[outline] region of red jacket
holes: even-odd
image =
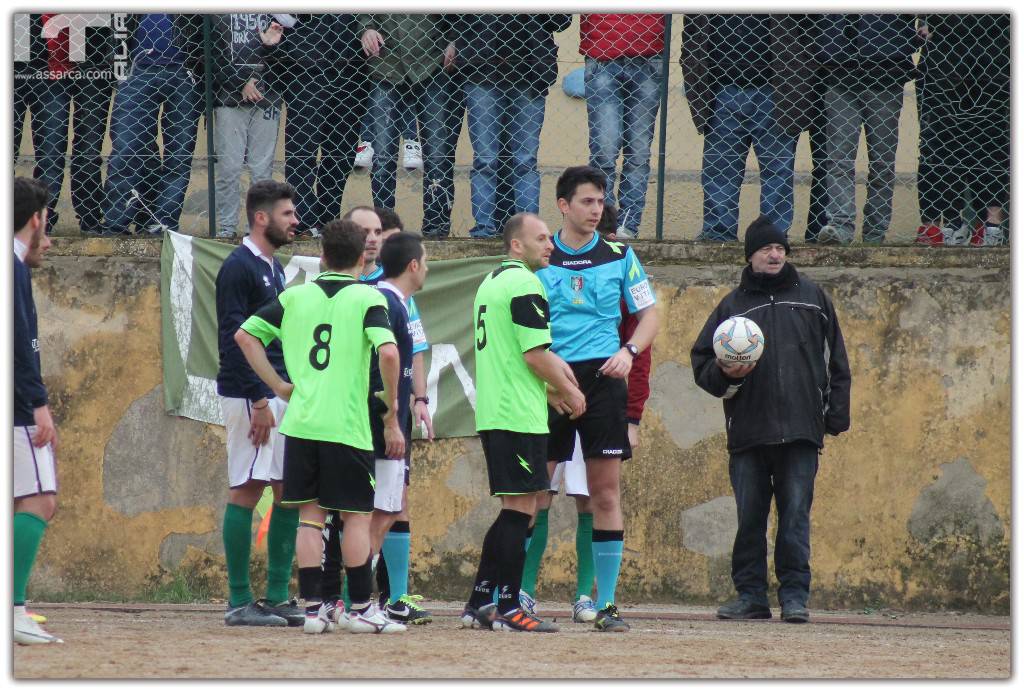
[[[647,347],[635,358],[628,376],[627,387],[627,422],[639,424],[644,410],[645,404],[650,394],[649,378],[652,358],[651,347]],[[630,314],[624,300],[620,304],[622,315],[622,319],[620,323],[620,340],[623,345],[629,341],[636,329],[640,319],[634,314]]]
[[[622,57],[649,57],[658,55],[662,52],[664,44],[664,14],[580,14],[580,55],[599,60],[610,60]]]
[[[73,65],[69,57],[69,42],[70,30],[65,28],[58,33],[57,37],[46,39],[48,54],[48,70],[56,74],[63,74],[72,70]],[[43,14],[41,20],[44,25],[55,14]]]

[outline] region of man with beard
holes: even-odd
[[[851,373],[836,313],[827,293],[786,261],[790,248],[785,232],[763,215],[748,227],[745,237],[745,257],[749,263],[743,270],[738,287],[724,297],[709,317],[691,350],[691,364],[697,386],[723,400],[729,457],[729,474],[736,502],[738,524],[732,555],[732,578],[739,598],[718,608],[717,618],[734,620],[769,619],[766,531],[773,495],[778,513],[774,558],[782,620],[792,623],[807,623],[810,580],[810,514],[815,479],[825,434],[837,435],[849,429]],[[732,316],[743,316],[756,322],[764,334],[765,351],[756,363],[726,363],[716,358],[712,340],[718,325]]]
[[[304,613],[288,595],[298,522],[298,509],[280,505],[283,474],[284,438],[277,432],[288,402],[276,397],[252,370],[235,341],[235,333],[246,319],[285,290],[284,269],[272,253],[292,241],[299,222],[294,203],[295,191],[291,184],[263,179],[250,186],[246,198],[246,212],[250,233],[223,263],[216,280],[216,302],[219,331],[219,369],[217,380],[227,437],[229,496],[223,520],[223,536],[230,595],[224,624],[231,626],[298,626],[304,624]],[[249,579],[253,511],[269,483],[275,496],[268,534],[267,598],[254,601]],[[279,375],[287,380],[281,343],[276,340],[267,347],[268,357]]]
[[[50,248],[51,241],[45,234],[49,196],[47,188],[40,180],[17,177],[13,187],[14,217],[14,301],[14,343],[13,478],[14,500],[13,532],[13,641],[22,645],[62,643],[61,639],[47,633],[25,610],[26,588],[39,547],[56,507],[56,468],[54,451],[57,441],[57,433],[48,404],[47,391],[41,377],[37,316],[32,293],[30,268],[39,268],[44,253]]]

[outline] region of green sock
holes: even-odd
[[[541,509],[537,513],[533,530],[533,534],[527,552],[522,575],[521,589],[532,596],[536,596],[536,581],[541,560],[546,547],[548,536],[548,509]]]
[[[272,510],[267,535],[268,567],[267,576],[267,600],[272,604],[278,604],[288,599],[298,524],[299,512],[297,508],[291,508],[275,505]]]
[[[47,527],[47,522],[35,514],[24,512],[14,513],[13,520],[13,605],[24,605],[27,586],[38,550]]]
[[[578,575],[576,601],[580,595],[591,596],[595,575],[595,571],[592,547],[593,519],[593,513],[579,513],[578,517],[576,537],[576,549],[578,561]]]
[[[250,587],[249,568],[252,534],[252,523],[253,509],[229,503],[225,509],[222,532],[224,545],[226,566],[228,571],[229,607],[236,607],[248,604],[254,600]]]

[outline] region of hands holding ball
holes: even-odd
[[[764,336],[757,324],[751,320],[743,317],[731,317],[717,327],[714,334],[713,345],[717,358],[717,364],[726,376],[737,379],[744,377],[752,371],[763,352],[765,343]]]

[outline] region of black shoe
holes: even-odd
[[[289,627],[303,626],[305,619],[305,613],[304,609],[299,607],[295,598],[273,605],[272,605],[265,599],[261,599],[255,602],[269,612],[285,619]]]
[[[288,623],[286,619],[272,612],[258,602],[227,609],[224,617],[225,625],[232,626],[268,626],[285,627]]]
[[[418,606],[418,601],[422,601],[422,596],[405,594],[396,603],[387,603],[384,613],[388,619],[403,624],[425,624],[432,621],[432,613]]]
[[[619,614],[615,605],[611,603],[607,603],[605,607],[599,610],[594,622],[596,630],[610,632],[627,632],[630,628]]]
[[[772,616],[769,608],[740,598],[721,606],[717,611],[717,617],[720,619],[737,620],[758,619],[770,619]]]
[[[805,606],[798,602],[794,601],[788,601],[782,605],[781,615],[780,616],[783,621],[790,623],[805,623],[809,621],[809,612]]]

